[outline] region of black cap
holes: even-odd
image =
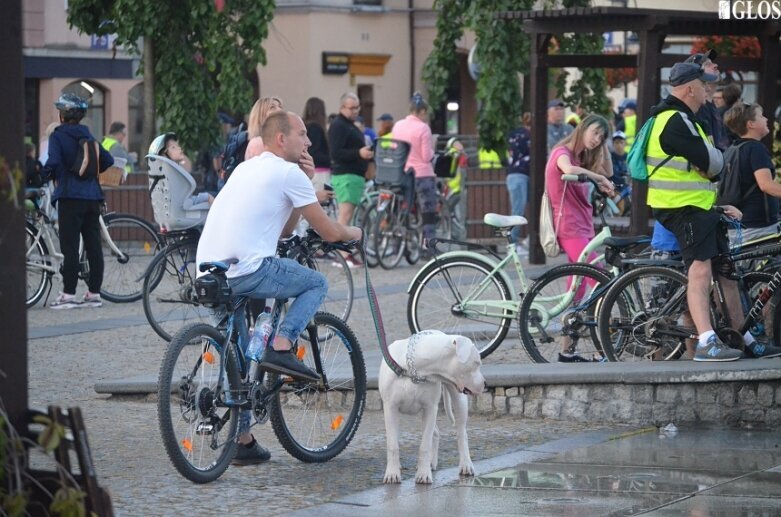
[[[548,108],[561,107],[565,107],[565,105],[563,101],[559,99],[554,99],[550,101],[549,101],[547,106]]]
[[[378,116],[377,121],[392,121],[394,120],[393,116],[388,113],[384,113],[379,117]]]
[[[705,82],[714,82],[718,80],[718,75],[707,73],[702,67],[693,63],[683,62],[685,63],[676,63],[672,68],[670,74],[670,82],[672,86],[677,86],[685,84],[694,80],[699,79]]]
[[[714,49],[710,49],[703,53],[698,53],[690,55],[684,62],[687,63],[693,63],[697,65],[703,65],[706,60],[715,61],[718,55]]]

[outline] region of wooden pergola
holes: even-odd
[[[547,155],[546,139],[547,135],[548,68],[618,68],[637,67],[639,76],[637,101],[638,126],[649,117],[651,107],[660,101],[661,70],[685,59],[687,55],[663,54],[662,49],[667,35],[697,36],[718,35],[753,36],[758,38],[761,48],[761,58],[720,56],[716,59],[721,70],[758,71],[758,103],[772,113],[778,103],[778,84],[781,55],[781,22],[771,20],[719,19],[717,13],[604,7],[572,8],[560,10],[504,12],[497,15],[509,23],[519,23],[522,30],[531,36],[532,44],[530,68],[532,123],[531,176],[528,202],[530,217],[529,231],[531,244],[530,263],[545,264],[545,257],[538,240],[538,215],[544,187],[544,172]],[[550,39],[556,34],[569,33],[602,33],[614,31],[629,31],[637,33],[639,40],[639,54],[600,54],[582,55],[548,54]],[[636,209],[632,211],[630,231],[635,234],[648,233],[649,210]],[[633,186],[632,203],[634,207],[646,206],[647,185],[635,182]]]

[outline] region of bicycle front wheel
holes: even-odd
[[[375,245],[376,243],[375,233],[376,227],[376,221],[378,213],[376,206],[373,205],[367,208],[361,219],[359,224],[363,232],[364,238],[364,252],[365,264],[371,268],[376,267],[379,263],[377,257]]]
[[[45,243],[42,239],[35,240],[38,233],[38,228],[33,224],[28,221],[25,228],[26,240],[26,307],[32,307],[41,299],[46,291],[48,284],[51,280],[51,273],[45,269],[49,267],[49,253]]]
[[[181,475],[194,483],[206,483],[216,480],[228,467],[236,452],[239,411],[237,406],[226,402],[233,394],[236,398],[241,388],[238,360],[233,345],[224,350],[225,337],[215,328],[205,324],[194,324],[182,328],[173,338],[164,357],[158,379],[158,419],[163,443],[170,460]]]
[[[209,322],[211,315],[208,309],[198,304],[195,296],[194,281],[196,277],[195,255],[197,242],[189,242],[170,246],[156,256],[143,282],[143,306],[146,317],[155,332],[166,341],[170,341],[172,335],[180,328],[188,323]]]
[[[607,358],[611,361],[667,360],[679,358],[685,350],[685,341],[688,336],[696,334],[693,323],[688,315],[686,296],[687,278],[683,273],[673,269],[657,266],[648,266],[630,271],[621,276],[604,296],[598,317],[600,343]]]
[[[518,318],[522,343],[530,358],[537,363],[556,362],[560,352],[576,353],[582,357],[590,359],[596,355],[601,356],[602,352],[599,344],[596,326],[597,291],[610,281],[611,277],[597,267],[577,263],[558,266],[545,273],[531,285],[520,306]]]
[[[436,329],[446,333],[462,335],[471,339],[480,352],[481,358],[485,358],[499,346],[506,336],[517,310],[517,301],[513,300],[510,288],[498,273],[493,275],[490,266],[473,258],[455,256],[432,263],[424,269],[412,288],[408,299],[407,314],[410,331],[414,333],[430,329]]]
[[[353,332],[342,320],[331,314],[318,312],[304,332],[308,338],[298,340],[296,353],[299,359],[321,375],[321,382],[294,381],[288,377],[281,376],[286,385],[274,395],[269,408],[270,420],[275,434],[287,452],[301,461],[312,463],[326,462],[343,451],[354,437],[361,419],[366,399],[366,371],[361,348]],[[267,381],[270,386],[281,380],[279,375],[270,374]]]
[[[143,219],[130,214],[111,213],[103,217],[108,234],[103,236],[104,274],[101,292],[101,296],[107,300],[116,303],[132,302],[141,299],[143,286],[140,279],[161,247],[160,239],[156,230],[151,224]]]

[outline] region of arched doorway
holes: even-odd
[[[105,117],[105,111],[104,107],[105,97],[103,89],[95,83],[84,80],[80,80],[69,84],[62,89],[62,93],[71,93],[88,100],[89,108],[85,117],[82,121],[90,130],[94,137],[100,141],[104,137]]]

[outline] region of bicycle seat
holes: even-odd
[[[501,228],[526,225],[528,222],[526,218],[522,216],[509,216],[492,213],[488,213],[484,215],[484,223],[494,227]]]
[[[651,241],[651,237],[645,236],[631,236],[629,237],[610,237],[604,240],[604,244],[605,246],[622,249],[630,248],[637,245],[644,244],[649,244]]]
[[[219,261],[203,262],[198,267],[200,272],[221,273],[225,273],[229,269],[230,265],[236,264],[240,261],[235,258],[230,258]]]

